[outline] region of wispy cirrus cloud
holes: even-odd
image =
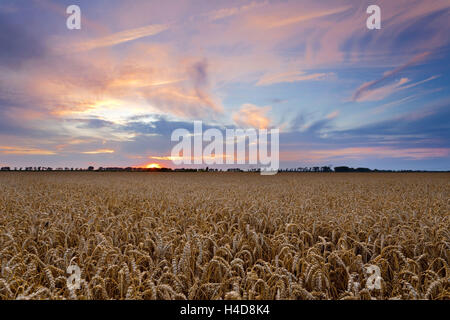
[[[68,52],[72,53],[76,52],[89,51],[95,49],[114,46],[123,43],[139,39],[145,37],[156,35],[168,29],[169,25],[157,24],[131,29],[125,30],[120,32],[114,33],[108,36],[93,39],[73,44],[68,47],[58,48],[58,51]]]
[[[435,75],[430,77],[429,77],[425,79],[408,85],[403,86],[402,89],[408,89],[419,85],[436,79],[440,77],[440,75]]]
[[[322,10],[318,10],[310,13],[304,13],[299,15],[281,16],[267,16],[257,20],[260,24],[260,27],[264,29],[280,28],[307,21],[332,15],[346,11],[352,7],[349,6],[342,7]]]
[[[352,97],[352,101],[380,100],[386,96],[394,91],[395,89],[404,84],[409,80],[405,78],[400,79],[396,84],[392,84],[384,87],[378,87],[387,80],[395,76],[399,73],[405,69],[422,61],[427,58],[430,54],[430,52],[425,52],[420,54],[416,55],[404,64],[392,70],[388,71],[384,73],[383,77],[373,81],[367,82],[360,86],[354,93]]]
[[[359,96],[355,101],[357,102],[374,101],[380,101],[393,94],[400,91],[412,88],[425,83],[434,80],[440,77],[436,75],[430,77],[423,80],[412,83],[410,79],[406,78],[401,78],[397,81],[393,83],[375,88],[366,90],[361,94]],[[406,100],[398,100],[403,102]],[[434,92],[437,90],[435,89],[432,91]]]
[[[256,86],[266,86],[279,83],[290,83],[304,81],[316,81],[328,79],[336,75],[333,73],[313,73],[309,74],[305,72],[301,71],[291,71],[287,72],[272,74],[265,74],[256,84]]]
[[[203,15],[207,17],[209,21],[215,21],[220,20],[231,17],[236,15],[241,14],[256,8],[265,6],[270,2],[266,1],[261,2],[253,1],[251,3],[244,5],[235,7],[221,8],[223,9],[214,10]]]
[[[403,89],[402,85],[407,84],[410,80],[407,78],[402,78],[397,81],[388,85],[383,86],[371,89],[367,89],[358,95],[358,97],[354,101],[358,102],[375,101],[383,100],[388,96],[399,90]]]

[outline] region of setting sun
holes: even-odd
[[[147,165],[146,164],[145,168],[150,169],[158,169],[162,167],[158,164],[156,163],[152,163]]]

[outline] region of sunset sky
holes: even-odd
[[[175,128],[186,128],[192,132],[194,120],[203,120],[205,128],[280,128],[280,160],[282,168],[319,165],[344,165],[386,169],[450,170],[450,1],[344,1],[280,1],[199,1],[138,1],[92,0],[88,1],[0,0],[0,166],[22,167],[27,166],[75,167],[100,166],[138,166],[152,163],[173,166],[167,159],[173,146],[169,136]],[[66,6],[79,4],[82,15],[82,30],[67,30],[66,25]],[[371,3],[381,6],[381,30],[368,30],[366,9]]]

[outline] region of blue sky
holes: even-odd
[[[245,127],[280,128],[280,167],[293,167],[323,165],[345,165],[387,169],[450,170],[449,22],[450,5],[448,1],[260,1],[100,1],[0,0],[0,166],[18,166],[86,167],[90,166],[139,166],[154,162],[167,166],[173,166],[167,159],[174,144],[170,141],[171,132],[178,128],[193,129],[193,120],[203,120],[205,127]],[[66,25],[66,7],[75,3],[81,8],[82,30],[67,30]],[[381,30],[369,30],[366,26],[368,4],[378,4],[381,9]]]

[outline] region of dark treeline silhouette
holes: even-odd
[[[371,172],[372,170],[368,168],[361,168],[361,167],[354,169],[356,168],[352,168],[345,166],[341,166],[339,167],[335,167],[334,170],[336,172]]]
[[[81,171],[96,172],[260,172],[260,169],[256,168],[246,169],[237,168],[223,169],[209,168],[209,167],[197,169],[191,168],[178,168],[174,169],[168,168],[151,168],[129,167],[100,167],[96,169],[92,166],[85,168],[78,168],[60,167],[56,168],[46,167],[1,167],[0,171],[30,171],[34,172],[47,171],[60,171],[71,172],[75,171],[77,172]],[[371,169],[362,167],[354,168],[346,166],[338,166],[333,168],[330,166],[316,166],[312,167],[303,167],[283,169],[277,170],[280,172],[334,172],[338,173],[359,172],[450,172],[450,171],[438,171],[416,170],[387,170]]]

